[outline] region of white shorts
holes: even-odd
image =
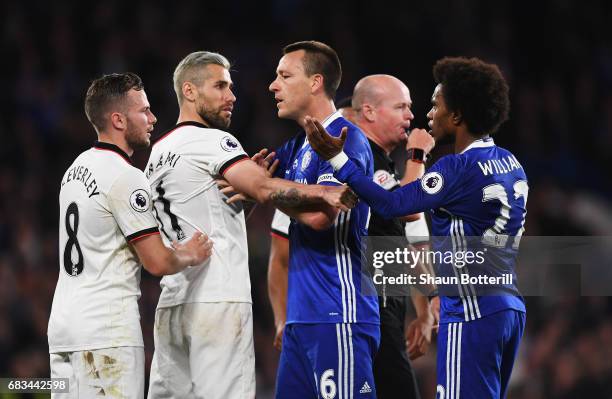
[[[148,399],[167,398],[250,399],[255,398],[255,365],[252,320],[252,306],[248,303],[190,303],[167,308],[161,308],[156,311],[154,335],[155,350],[152,362],[148,395]]]
[[[52,394],[52,398],[62,399],[91,398],[101,395],[113,398],[143,399],[144,395],[144,349],[140,347],[116,347],[101,349],[50,354],[50,369],[52,378],[69,378],[70,393],[58,393]]]

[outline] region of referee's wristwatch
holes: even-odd
[[[439,296],[439,292],[438,288],[435,288],[427,294],[428,301],[431,302],[431,300],[435,297]]]
[[[410,160],[419,163],[425,163],[429,157],[429,154],[424,151],[423,149],[415,148],[409,148],[407,151],[407,160]]]

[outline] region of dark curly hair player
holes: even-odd
[[[430,132],[414,128],[408,139],[408,158],[425,162],[436,141],[446,137],[455,137],[454,154],[444,156],[428,169],[421,179],[393,191],[386,191],[374,183],[341,151],[344,134],[337,138],[330,137],[317,121],[310,118],[306,126],[309,143],[323,158],[330,159],[336,180],[345,182],[370,205],[373,212],[387,218],[426,211],[431,213],[432,227],[432,248],[438,252],[450,249],[457,255],[482,253],[486,255],[474,262],[459,257],[436,264],[436,276],[431,278],[439,287],[428,295],[439,298],[440,308],[437,361],[437,398],[504,398],[525,324],[526,312],[524,301],[517,287],[515,265],[525,220],[528,185],[524,168],[510,151],[496,146],[491,136],[508,117],[509,110],[508,87],[498,67],[475,58],[444,58],[435,64],[433,71],[437,84],[432,97],[432,107],[428,114]]]
[[[447,57],[436,62],[433,71],[435,82],[443,86],[444,99],[448,110],[454,112],[465,124],[468,132],[474,136],[490,135],[497,131],[500,125],[508,119],[510,104],[508,94],[509,88],[498,67],[493,64],[488,64],[477,58]]]

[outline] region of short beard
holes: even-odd
[[[125,134],[125,138],[127,143],[132,150],[143,149],[150,147],[150,141],[146,135],[140,136],[138,135],[132,125],[128,119],[127,124],[127,128]]]
[[[224,119],[221,115],[222,111],[218,110],[216,112],[212,110],[206,108],[204,104],[203,104],[195,110],[200,116],[210,128],[221,129],[226,129],[230,126],[231,118]]]

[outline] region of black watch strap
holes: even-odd
[[[431,301],[435,297],[439,296],[439,292],[437,288],[435,288],[427,295],[428,301]]]

